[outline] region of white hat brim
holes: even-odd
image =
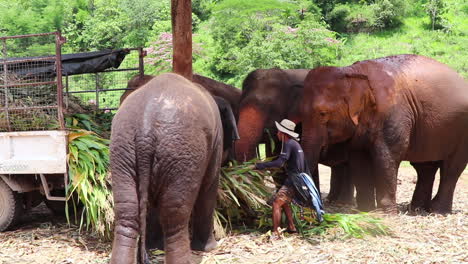
[[[289,130],[281,125],[281,124],[275,121],[275,124],[278,130],[284,133],[289,135],[294,138],[298,139],[299,135],[299,134]]]

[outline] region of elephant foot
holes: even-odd
[[[411,203],[408,207],[408,211],[414,213],[418,214],[421,213],[429,212],[430,210],[430,206],[422,203],[412,202]]]
[[[208,252],[212,250],[217,247],[217,242],[212,235],[209,240],[205,243],[196,240],[192,240],[191,244],[191,248],[192,250]]]
[[[379,208],[376,210],[374,210],[374,211],[385,214],[394,215],[398,214],[398,209],[396,205],[394,206],[390,206]]]
[[[439,214],[443,215],[450,214],[451,212],[451,208],[445,204],[438,203],[433,201],[431,205],[431,213]]]
[[[376,208],[374,201],[361,201],[357,200],[357,209],[364,212],[367,212],[375,210]]]
[[[337,207],[346,206],[353,206],[355,204],[353,199],[349,200],[336,199],[332,200],[330,199],[326,199],[325,203],[332,206],[339,206]]]
[[[153,238],[147,237],[146,244],[147,249],[157,249],[164,250],[164,242],[163,238]]]

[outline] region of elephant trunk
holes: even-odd
[[[305,122],[303,124],[302,145],[307,163],[311,170],[318,167],[318,163],[320,159],[320,155],[323,147],[326,146],[327,140],[326,126],[311,126]],[[318,178],[316,183],[318,185]]]
[[[239,113],[238,130],[240,139],[236,142],[235,147],[236,161],[247,161],[251,159],[256,157],[256,148],[258,144],[262,138],[263,134],[263,130],[265,126],[266,117],[264,112],[257,107],[252,105],[242,106]]]

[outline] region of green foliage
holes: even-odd
[[[241,164],[235,164],[221,168],[220,183],[218,191],[218,197],[217,218],[220,224],[224,226],[228,226],[232,229],[233,224],[238,226],[243,225],[256,218],[258,210],[266,206],[266,200],[271,193],[270,189],[265,186],[265,172],[250,170],[249,165],[254,165],[256,160],[252,160]]]
[[[349,23],[348,18],[351,12],[351,8],[347,5],[339,5],[332,9],[329,13],[328,13],[326,18],[331,27],[334,31],[341,32],[346,32],[348,24]]]
[[[428,14],[431,21],[431,26],[432,30],[439,29],[443,28],[443,22],[444,18],[443,17],[446,12],[446,8],[445,4],[443,0],[428,0],[428,2],[427,3],[423,5],[427,14]]]
[[[260,68],[309,68],[321,65],[333,63],[340,48],[340,44],[335,38],[334,32],[327,30],[325,25],[312,14],[302,14],[290,3],[271,0],[254,1],[234,0],[226,0],[217,5],[207,28],[210,32],[212,46],[207,55],[201,58],[204,62],[196,62],[203,65],[204,71],[207,69],[224,81],[235,86],[239,86],[244,78],[250,71]],[[202,43],[202,48],[207,44]]]
[[[351,3],[335,4],[332,10],[327,12],[325,19],[333,30],[340,32],[371,32],[394,28],[400,25],[403,18],[406,12],[407,7],[406,0],[376,0],[374,1],[360,1],[357,3]],[[358,2],[356,1],[347,1],[350,2]]]
[[[208,19],[209,19],[213,9],[220,0],[193,0],[192,3],[192,11],[200,20],[204,21]]]
[[[324,221],[318,225],[314,217],[314,215],[311,211],[306,209],[304,213],[304,218],[302,219],[298,217],[298,213],[299,209],[297,207],[293,207],[294,219],[297,224],[296,229],[297,227],[299,233],[307,240],[313,240],[316,235],[327,235],[334,234],[334,238],[340,239],[355,238],[362,238],[366,236],[383,236],[391,234],[389,228],[383,224],[381,219],[367,213],[349,214],[343,214],[339,213],[333,214],[323,214]],[[337,229],[341,229],[337,233]]]
[[[108,238],[111,236],[114,218],[113,209],[113,200],[109,182],[108,181],[109,151],[109,141],[101,138],[92,132],[85,130],[74,130],[69,135],[69,152],[68,157],[69,175],[70,183],[67,187],[67,199],[73,199],[74,195],[78,196],[79,200],[84,206],[79,223],[81,228],[86,227],[87,229],[91,228],[99,234]],[[68,208],[66,207],[67,219],[70,219],[68,213]],[[73,204],[78,204],[75,200]],[[75,222],[79,221],[75,218]]]
[[[375,20],[375,27],[381,30],[384,29],[388,29],[393,28],[401,24],[401,21],[406,11],[406,4],[405,0],[376,0],[374,8]]]
[[[468,76],[468,62],[466,59],[468,56],[468,49],[465,47],[468,40],[466,25],[460,21],[468,22],[468,17],[458,18],[460,22],[452,26],[453,33],[444,33],[440,31],[431,31],[426,30],[426,20],[415,17],[404,19],[404,23],[401,28],[374,34],[361,33],[353,35],[348,35],[346,44],[343,49],[343,52],[346,56],[341,57],[337,64],[340,66],[346,66],[358,61],[398,54],[417,54],[427,56],[435,59],[450,66],[456,70],[467,79]]]

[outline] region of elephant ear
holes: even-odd
[[[367,107],[374,107],[376,103],[374,94],[373,89],[367,75],[356,73],[346,73],[345,77],[348,84],[349,85],[348,92],[346,99],[348,106],[348,112],[351,119],[355,125],[359,125],[359,120],[361,115]]]
[[[224,133],[224,138],[225,149],[232,147],[232,142],[239,139],[239,134],[237,129],[236,120],[230,105],[223,97],[213,96],[214,99],[218,107],[221,117]]]

